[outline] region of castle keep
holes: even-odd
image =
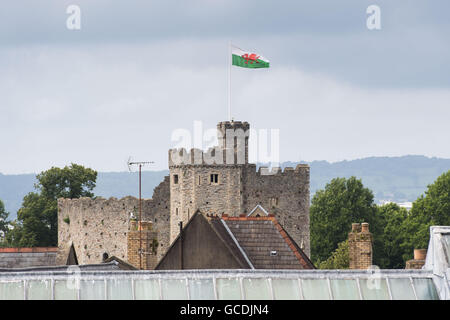
[[[282,226],[305,253],[310,256],[309,213],[309,185],[310,177],[309,166],[301,164],[295,168],[274,168],[270,171],[265,168],[256,169],[256,165],[248,163],[248,150],[249,126],[248,122],[228,121],[217,124],[219,145],[207,151],[192,149],[188,152],[184,149],[169,149],[169,174],[154,191],[153,197],[142,201],[142,221],[152,221],[152,229],[157,236],[156,261],[160,260],[179,233],[179,222],[185,225],[198,210],[204,214],[209,214],[234,216],[247,215],[258,205],[274,215]],[[139,205],[139,200],[130,196],[122,199],[58,199],[58,263],[65,264],[71,248],[75,251],[79,264],[100,263],[105,254],[129,261],[127,250],[127,236],[130,229],[130,213],[135,213]]]

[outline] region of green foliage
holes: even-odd
[[[151,249],[153,254],[156,254],[157,252],[157,248],[159,244],[160,243],[156,240],[158,239],[153,239],[151,244],[151,248],[153,249]]]
[[[351,224],[355,222],[367,222],[371,225],[371,229],[377,230],[376,223],[376,207],[373,200],[373,195],[371,191],[363,186],[362,182],[354,177],[347,178],[336,178],[326,185],[325,189],[317,191],[312,200],[310,211],[311,229],[311,248],[313,261],[323,261],[327,259],[333,251],[337,248],[339,243],[346,240]]]
[[[405,234],[405,239],[401,246],[404,252],[403,256],[404,260],[413,258],[413,248],[427,248],[429,240],[429,227],[435,225],[450,225],[450,171],[447,172],[438,177],[434,183],[429,185],[424,195],[420,196],[414,203],[408,218],[404,222],[402,226]]]
[[[67,215],[63,220],[65,223],[70,224],[70,219]]]
[[[376,236],[379,237],[380,243],[377,249],[380,251],[378,255],[379,258],[376,264],[381,268],[388,269],[401,269],[405,267],[405,262],[403,258],[404,250],[401,245],[405,240],[406,235],[403,225],[408,216],[407,210],[398,206],[394,202],[378,207],[378,216],[379,220],[378,222],[381,227],[381,233]]]
[[[339,243],[337,248],[328,259],[324,261],[317,264],[319,269],[348,269],[349,267],[349,249],[348,240],[346,240],[340,243]]]
[[[7,237],[6,236],[9,230],[8,225],[8,217],[9,213],[6,210],[4,205],[2,201],[0,199],[0,247],[5,247],[7,244],[3,237]]]
[[[25,196],[23,200],[22,207],[18,210],[17,220],[14,224],[14,230],[8,233],[7,238],[8,243],[12,246],[23,247],[46,246],[57,246],[57,198],[66,198],[93,197],[92,191],[95,186],[97,172],[91,169],[75,164],[73,164],[69,167],[67,166],[62,169],[54,167],[37,175],[38,182],[34,185],[39,193],[32,192]]]
[[[323,190],[319,190],[313,198],[310,212],[311,218],[311,244],[312,258],[320,268],[333,268],[340,263],[337,262],[338,252],[342,255],[338,244],[342,243],[347,237],[353,222],[369,222],[374,241],[373,246],[373,262],[381,268],[405,268],[405,262],[413,257],[413,249],[427,248],[429,240],[429,227],[433,225],[450,225],[450,170],[437,178],[433,184],[429,185],[427,191],[414,202],[411,212],[392,203],[376,207],[372,203],[370,190],[364,188],[360,180],[353,177],[347,180],[343,178],[333,179]]]
[[[35,189],[41,191],[41,195],[49,199],[68,198],[70,199],[82,197],[92,197],[95,195],[91,192],[95,187],[97,172],[89,168],[86,168],[80,165],[74,164],[69,167],[64,167],[63,169],[54,167],[37,175],[36,177],[38,181],[35,185]]]
[[[3,202],[0,199],[0,232],[2,232],[6,233],[8,230],[8,218],[9,214],[6,210]]]

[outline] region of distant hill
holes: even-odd
[[[316,190],[324,188],[326,184],[333,178],[338,177],[346,177],[355,176],[361,179],[364,185],[373,191],[376,202],[383,200],[390,200],[396,202],[414,201],[426,190],[427,186],[435,181],[437,177],[450,169],[450,159],[430,158],[422,156],[403,156],[401,157],[372,157],[349,161],[344,161],[333,163],[329,163],[325,161],[314,161],[309,163],[311,169],[310,173],[311,177],[311,194],[315,193]],[[288,166],[295,166],[296,163],[283,163],[283,167]]]
[[[355,160],[330,163],[326,161],[305,162],[311,166],[311,196],[319,189],[323,188],[332,179],[336,177],[346,177],[355,176],[362,179],[364,185],[374,192],[376,202],[383,200],[390,200],[396,202],[415,201],[426,189],[427,185],[433,183],[438,176],[450,169],[450,159],[430,158],[423,156],[404,156],[400,157],[372,157]],[[138,197],[138,172],[99,172],[97,180],[97,185],[94,191],[95,195],[107,198],[112,197],[120,198],[129,195]],[[17,211],[20,207],[24,196],[29,192],[34,191],[33,186],[35,182],[35,175],[31,174],[17,175],[0,175],[0,199],[4,202],[7,209],[10,213],[10,220],[15,219]],[[142,176],[142,194],[144,198],[152,198],[153,189],[168,175],[168,170],[161,171],[143,171]],[[284,162],[281,167],[295,167],[298,162]]]

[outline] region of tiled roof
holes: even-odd
[[[222,241],[225,244],[236,259],[243,268],[252,268],[251,263],[249,264],[246,258],[245,252],[240,251],[239,244],[234,241],[233,236],[223,225],[223,220],[219,219],[211,219],[210,222],[211,225]]]
[[[314,267],[309,259],[295,243],[273,216],[261,217],[229,217],[225,215],[219,219],[223,220],[237,242],[237,246],[244,251],[243,253],[248,258],[255,269],[313,269]],[[216,229],[219,223],[215,222]]]

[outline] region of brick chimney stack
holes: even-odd
[[[414,259],[410,260],[407,260],[405,269],[422,269],[425,263],[427,252],[427,250],[425,249],[414,249]]]
[[[372,242],[373,240],[372,235],[369,231],[369,224],[365,222],[361,224],[357,223],[352,223],[352,229],[348,236],[349,246],[349,269],[365,269],[369,268],[372,264]]]
[[[148,270],[152,270],[156,267],[157,261],[157,256],[156,256],[158,244],[157,237],[157,231],[153,230],[153,224],[149,221],[141,221],[140,223],[135,220],[130,220],[129,229],[127,237],[127,261],[138,269]],[[142,249],[140,256],[140,245]]]

